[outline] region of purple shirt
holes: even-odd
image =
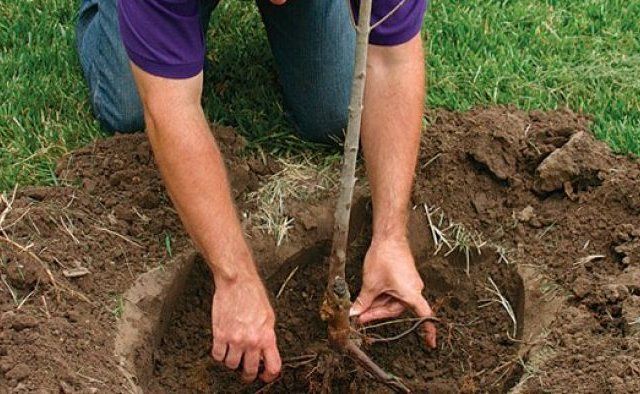
[[[203,69],[205,53],[205,42],[200,23],[198,0],[118,0],[118,12],[120,29],[123,42],[129,57],[138,67],[151,74],[168,78],[188,78],[196,75]],[[370,44],[391,46],[406,42],[420,32],[426,7],[426,0],[405,0],[404,4],[390,17],[370,33]],[[401,0],[373,0],[372,25],[390,12]],[[351,0],[353,11],[357,16],[356,0]],[[344,1],[342,0],[325,0],[329,1]]]

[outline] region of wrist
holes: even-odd
[[[388,223],[376,225],[374,224],[372,239],[372,244],[399,243],[403,243],[408,242],[408,239],[406,231],[406,225],[403,221],[403,223],[399,223],[391,224]]]
[[[247,245],[243,243],[234,248],[229,248],[223,251],[216,251],[212,253],[207,253],[205,257],[211,270],[216,287],[232,285],[239,282],[247,282],[255,279],[259,281],[259,276],[255,265],[253,257]]]
[[[406,207],[392,206],[385,207],[384,210],[379,209],[375,209],[375,202],[374,205],[373,230],[372,241],[377,243],[396,242],[403,242],[407,240],[407,231],[408,213]]]

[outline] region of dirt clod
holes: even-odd
[[[573,134],[565,145],[555,150],[545,158],[536,170],[535,189],[540,192],[550,192],[571,185],[572,189],[601,184],[600,172],[611,168],[612,162],[608,149],[602,142],[597,142],[591,134],[582,131]]]
[[[4,375],[9,379],[18,382],[23,380],[30,375],[31,371],[28,365],[22,363],[15,366]]]

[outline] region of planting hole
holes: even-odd
[[[438,350],[427,349],[418,331],[395,341],[365,346],[365,350],[384,368],[403,379],[416,391],[433,390],[473,391],[478,390],[503,391],[517,383],[522,372],[518,358],[518,338],[523,331],[522,316],[524,303],[522,281],[513,267],[498,262],[498,257],[489,250],[470,254],[470,275],[465,272],[466,256],[455,253],[433,256],[433,249],[429,246],[414,251],[425,286],[424,294],[442,322],[438,324]],[[280,380],[265,388],[266,392],[305,392],[319,389],[325,377],[323,358],[328,352],[326,337],[326,324],[320,319],[318,311],[322,301],[326,283],[329,244],[325,242],[303,250],[284,264],[267,282],[277,315],[276,331],[284,366]],[[212,281],[205,264],[199,260],[192,270],[185,289],[177,303],[170,322],[155,352],[152,379],[141,384],[150,392],[255,392],[264,386],[258,382],[248,386],[241,384],[239,373],[225,369],[210,357],[211,339],[210,316],[212,292]],[[339,369],[331,371],[333,392],[387,391],[346,358]],[[364,229],[349,248],[350,255],[347,267],[347,279],[351,287],[353,300],[361,284],[361,266],[370,238],[369,229]],[[404,331],[414,323],[407,314],[392,324],[363,331],[367,337],[391,337]],[[516,319],[515,324],[505,305],[510,307]]]

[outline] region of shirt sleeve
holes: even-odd
[[[408,41],[420,32],[423,22],[428,0],[405,0],[403,4],[388,18],[371,32],[369,40],[370,44],[385,46],[392,46],[402,44]],[[403,0],[373,0],[372,5],[372,9],[371,24],[374,25],[392,11]],[[359,4],[359,0],[351,0],[353,12],[357,19]]]
[[[199,16],[199,7],[198,0],[118,0],[118,15],[121,37],[127,53],[131,61],[146,72],[158,76],[177,79],[193,77],[202,71],[204,65],[205,43]]]

